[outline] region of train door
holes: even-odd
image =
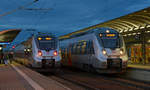
[[[91,41],[86,41],[86,45],[85,48],[86,46],[85,51],[86,57],[85,55],[86,59],[85,61],[87,62],[84,64],[84,69],[85,67],[86,71],[93,71],[94,55],[93,56],[94,52],[93,42],[90,40]]]
[[[65,64],[65,48],[61,48],[60,51],[61,49],[61,58],[62,56],[61,64],[63,65],[64,62]]]
[[[89,62],[89,66],[92,67],[94,62],[94,50],[93,41],[89,40],[91,41],[88,41],[88,50],[89,58],[88,56]]]
[[[71,43],[68,48],[67,52],[68,56],[67,54],[68,58],[68,65],[71,66],[72,66],[72,62],[71,49]]]
[[[67,48],[64,47],[63,50],[63,55],[62,53],[63,57],[63,62],[62,60],[63,65],[68,66],[68,62],[67,58],[68,60],[67,55]]]

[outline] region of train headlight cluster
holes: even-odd
[[[0,47],[0,50],[2,50],[2,47]]]
[[[106,50],[102,50],[102,52],[105,56],[107,54]]]
[[[28,49],[24,49],[24,52],[30,52],[32,50]]]
[[[57,56],[57,51],[54,51],[53,54],[55,56]]]
[[[39,49],[38,54],[38,56],[42,56],[42,53]]]

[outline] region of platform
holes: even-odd
[[[21,65],[16,64],[12,64],[10,65],[0,65],[0,90],[69,90],[71,89],[67,87],[60,83],[49,78],[44,76]]]
[[[129,61],[128,66],[129,69],[134,69],[143,70],[150,71],[150,64],[144,64],[138,63],[140,64],[136,63],[130,63]]]

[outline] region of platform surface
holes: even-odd
[[[129,60],[128,65],[129,70],[130,69],[134,69],[143,70],[150,71],[150,64],[146,64],[138,63],[131,63]]]
[[[12,64],[10,65],[0,65],[0,90],[69,90],[71,89],[67,87],[58,82],[53,80],[38,73],[29,69],[30,68],[27,68],[21,65]]]

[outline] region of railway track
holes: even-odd
[[[150,85],[148,83],[138,82],[131,79],[123,78],[120,77],[116,75],[109,75],[101,74],[103,75],[97,74],[93,74],[86,72],[78,70],[75,70],[63,69],[63,73],[49,74],[46,75],[46,76],[66,85],[72,87],[67,83],[72,83],[73,86],[72,86],[74,90],[75,90],[76,85],[77,86],[83,88],[81,89],[90,90],[98,90],[103,89],[101,90],[113,89],[111,90],[115,89],[128,90],[126,89],[131,90],[145,90],[150,89]]]

